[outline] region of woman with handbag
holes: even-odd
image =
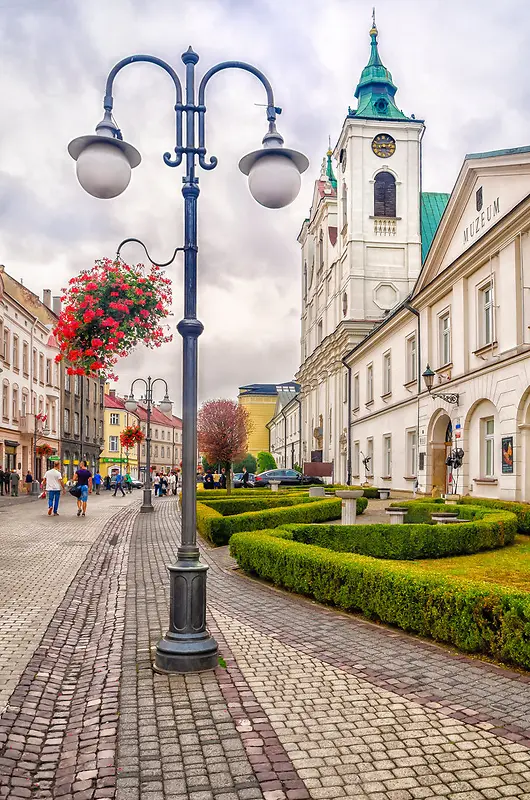
[[[70,490],[70,493],[77,497],[77,517],[81,516],[85,517],[86,513],[89,490],[92,488],[92,473],[87,468],[86,462],[82,461],[79,468],[76,472],[74,478],[76,485],[73,489]]]

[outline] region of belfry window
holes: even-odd
[[[374,190],[374,217],[396,217],[396,184],[394,176],[388,172],[381,172],[375,177]]]

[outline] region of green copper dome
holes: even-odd
[[[375,14],[371,31],[370,32],[371,44],[371,52],[369,62],[363,71],[355,92],[355,96],[358,100],[358,105],[356,110],[349,109],[349,116],[361,118],[405,120],[410,119],[396,106],[394,98],[397,89],[392,80],[392,75],[383,64],[379,55],[377,38],[378,32],[375,23]]]

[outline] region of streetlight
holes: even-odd
[[[78,179],[87,192],[98,198],[116,197],[128,186],[132,170],[140,163],[141,157],[137,150],[125,141],[112,116],[114,79],[124,66],[137,62],[152,63],[162,68],[172,79],[175,91],[176,135],[175,156],[167,151],[162,158],[169,167],[179,167],[185,155],[186,170],[182,190],[184,201],[184,247],[176,250],[184,250],[184,317],[176,327],[183,339],[183,437],[182,532],[176,564],[170,566],[170,628],[156,648],[155,667],[163,672],[189,672],[214,668],[217,664],[217,645],[206,628],[206,565],[200,563],[196,535],[197,376],[198,340],[204,326],[197,318],[197,205],[200,181],[196,175],[197,163],[203,170],[213,170],[218,163],[215,155],[206,160],[205,133],[205,93],[208,82],[216,73],[229,68],[242,69],[256,76],[266,90],[268,130],[262,142],[263,148],[246,155],[239,163],[240,170],[249,177],[249,191],[259,203],[270,208],[281,208],[292,202],[298,193],[302,174],[310,164],[303,154],[283,147],[283,139],[276,129],[276,117],[281,111],[275,104],[272,87],[263,73],[251,65],[236,61],[222,62],[204,73],[196,93],[195,84],[195,67],[200,57],[190,48],[181,56],[185,67],[185,101],[180,79],[174,69],[166,62],[148,55],[134,55],[119,62],[108,75],[104,100],[104,118],[97,126],[95,135],[76,138],[67,149],[77,163]]]
[[[151,477],[151,416],[153,400],[153,387],[158,382],[164,383],[166,392],[164,398],[159,404],[159,408],[163,413],[168,414],[172,412],[172,401],[169,399],[167,382],[162,378],[157,378],[153,380],[148,375],[148,379],[138,378],[134,380],[131,386],[130,393],[124,404],[127,411],[134,414],[137,410],[138,404],[134,397],[134,387],[135,383],[140,382],[144,383],[146,390],[145,397],[147,418],[146,437],[146,473],[144,482],[143,497],[143,502],[140,510],[144,513],[152,512],[154,509],[152,502]]]
[[[49,429],[46,424],[47,419],[47,415],[42,413],[34,414],[34,426],[33,449],[33,479],[31,491],[32,496],[40,494],[40,483],[37,479],[37,438],[38,434],[45,436],[49,433]],[[38,431],[38,423],[42,421],[42,428]]]
[[[434,382],[435,372],[430,367],[428,363],[426,369],[422,374],[423,379],[430,396],[434,398],[438,398],[450,404],[454,404],[458,405],[459,401],[459,393],[440,393],[432,392]]]

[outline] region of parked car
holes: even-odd
[[[255,488],[263,487],[269,485],[270,480],[279,480],[282,485],[299,485],[322,484],[323,482],[321,478],[310,476],[306,476],[293,469],[273,469],[261,473],[255,476],[254,481]]]
[[[243,475],[242,471],[237,473],[233,473],[233,488],[242,488],[243,486],[242,480]],[[253,473],[248,473],[249,477],[249,485],[254,486],[255,476]]]

